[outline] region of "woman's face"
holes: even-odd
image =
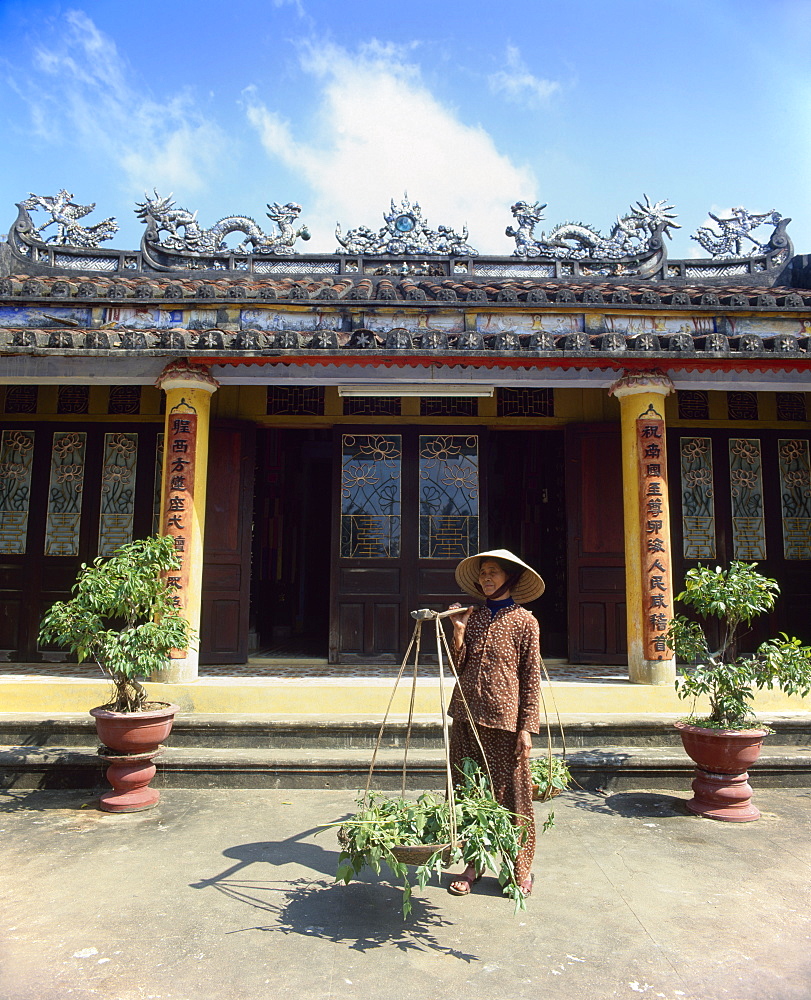
[[[481,562],[479,573],[478,581],[486,598],[489,597],[505,584],[509,576],[495,560],[486,559]],[[501,598],[506,598],[510,594],[504,593]]]

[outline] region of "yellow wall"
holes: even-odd
[[[212,417],[216,419],[240,419],[254,422],[259,426],[328,427],[334,424],[419,424],[463,426],[467,424],[479,426],[554,428],[570,423],[620,422],[619,403],[602,388],[563,388],[554,390],[554,417],[497,417],[497,398],[481,398],[478,402],[478,417],[420,417],[418,397],[404,397],[401,402],[401,415],[397,417],[344,416],[337,388],[328,387],[325,392],[324,414],[320,416],[266,415],[266,385],[249,386],[224,386],[212,398]],[[58,385],[39,386],[37,412],[33,414],[1,414],[5,407],[0,403],[0,420],[4,423],[34,423],[45,420],[68,424],[93,422],[118,423],[162,423],[161,391],[152,386],[142,386],[140,414],[136,415],[111,415],[107,413],[109,386],[90,385],[88,414],[57,414]],[[674,394],[665,400],[665,416],[668,427],[751,429],[807,430],[809,422],[777,421],[776,393],[772,392],[757,392],[760,419],[756,421],[732,421],[728,419],[726,392],[709,392],[709,420],[679,420],[677,398]],[[806,394],[811,415],[811,394]]]

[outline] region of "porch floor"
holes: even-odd
[[[408,666],[395,692],[391,692],[399,667],[395,665],[330,665],[323,659],[254,657],[245,665],[201,666],[197,680],[172,684],[148,681],[150,699],[177,704],[183,713],[229,716],[259,715],[295,719],[319,715],[342,719],[381,719],[389,706],[391,719],[408,715],[411,692],[411,672]],[[606,718],[652,714],[677,717],[687,714],[693,707],[678,699],[673,685],[654,686],[629,683],[625,667],[572,664],[555,660],[546,662],[551,684],[542,684],[545,705],[551,719],[557,713]],[[94,665],[57,662],[31,664],[0,663],[0,713],[60,714],[86,711],[90,706],[104,704],[110,699],[110,682]],[[440,681],[437,666],[420,665],[413,709],[416,717],[438,719],[441,715]],[[811,712],[811,698],[788,697],[776,691],[758,691],[753,706],[756,712]],[[450,695],[453,679],[445,670],[446,700]],[[696,713],[706,712],[706,706],[699,702]]]
[[[198,672],[199,678],[268,678],[301,680],[308,678],[395,678],[400,668],[398,664],[329,664],[326,658],[277,654],[275,650],[251,656],[246,664],[200,665]],[[621,665],[570,664],[567,660],[544,660],[551,682],[573,681],[597,683],[627,681],[627,669]],[[0,663],[0,677],[22,676],[99,679],[99,669],[92,663],[75,664],[62,661],[49,661],[38,663]],[[438,678],[437,665],[420,663],[419,674],[421,678]],[[411,676],[412,666],[409,662],[404,676]]]

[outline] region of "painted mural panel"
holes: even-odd
[[[102,325],[112,324],[122,328],[140,330],[167,329],[186,326],[189,318],[189,311],[172,309],[158,309],[151,307],[117,306],[105,307],[102,313]],[[210,327],[217,324],[214,322],[209,322]]]
[[[0,445],[0,554],[25,554],[28,523],[35,435],[34,430],[5,430]]]
[[[712,440],[704,437],[681,437],[680,442],[682,505],[683,554],[685,559],[714,559],[716,555],[716,542],[712,456]]]
[[[92,312],[90,308],[84,307],[14,306],[1,306],[0,311],[0,328],[23,329],[65,329],[90,327],[92,323]]]
[[[423,332],[427,330],[433,330],[449,333],[461,332],[465,328],[464,317],[457,312],[433,312],[429,315],[422,313],[398,311],[392,314],[365,314],[364,319],[365,328],[380,332],[387,332],[392,329],[402,328],[412,333]]]
[[[138,447],[138,435],[134,433],[106,433],[104,440],[104,454],[102,467],[98,551],[99,555],[108,556],[119,546],[132,540],[134,519],[135,481]]]
[[[303,313],[295,313],[271,309],[241,309],[240,314],[240,329],[256,329],[266,332],[293,330],[305,332],[310,331],[340,329],[342,324],[341,318],[337,316],[334,309],[319,310]],[[209,327],[217,324],[209,321]]]
[[[729,445],[730,477],[733,533],[733,559],[747,561],[766,559],[765,520],[762,481],[761,443],[759,439],[747,438],[730,438]]]
[[[539,332],[563,335],[585,331],[585,316],[581,313],[559,314],[503,314],[482,312],[476,316],[476,330],[482,334],[514,331],[528,333]]]
[[[67,431],[54,433],[52,450],[44,554],[51,556],[77,556],[79,549],[79,539],[85,467],[86,432]]]
[[[805,439],[779,439],[778,444],[784,554],[785,560],[811,560],[811,463],[809,459],[809,441]]]
[[[340,549],[342,558],[394,558],[400,556],[402,439],[400,435],[374,435],[348,434],[343,436],[342,449],[341,512],[341,536]]]
[[[419,558],[464,558],[477,550],[479,533],[479,482],[478,439],[477,435],[421,435],[419,441],[419,525],[420,531]]]

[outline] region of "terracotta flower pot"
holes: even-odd
[[[170,733],[175,715],[179,710],[179,706],[167,703],[160,703],[160,708],[150,711],[131,713],[120,713],[100,707],[91,709],[89,714],[96,720],[96,728],[99,739],[103,745],[122,754],[138,754],[157,749]]]
[[[694,797],[685,804],[691,812],[710,818],[735,822],[745,822],[759,819],[760,813],[751,801],[752,790],[748,782],[748,768],[760,756],[763,740],[768,733],[766,729],[726,730],[699,727],[678,721],[675,725],[680,734],[685,751],[697,765],[692,785]]]
[[[127,812],[140,811],[156,805],[161,794],[148,786],[157,771],[151,760],[161,752],[163,742],[170,733],[178,705],[160,702],[160,707],[150,711],[135,713],[121,713],[102,708],[91,709],[90,714],[95,718],[97,733],[104,746],[99,754],[108,765],[106,775],[113,789],[100,797],[100,809],[111,812]]]

